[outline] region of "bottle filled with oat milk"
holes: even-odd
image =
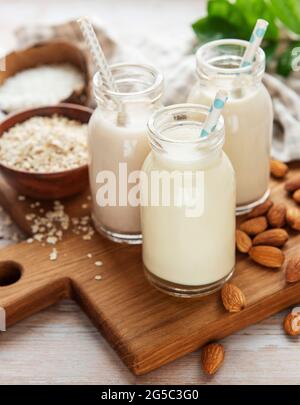
[[[221,115],[213,132],[207,137],[199,137],[209,110],[207,107],[194,104],[181,104],[164,108],[156,112],[150,119],[148,125],[151,150],[143,165],[141,181],[141,216],[143,239],[143,261],[146,276],[152,285],[168,294],[184,297],[189,297],[208,294],[220,288],[231,277],[235,263],[235,175],[230,161],[222,150],[224,139],[224,122]]]
[[[89,171],[92,200],[92,216],[96,229],[110,239],[119,242],[134,243],[141,243],[140,207],[136,201],[130,202],[128,197],[132,194],[137,194],[136,185],[138,173],[150,149],[147,139],[147,122],[150,116],[157,108],[161,107],[161,99],[163,80],[161,73],[151,66],[134,64],[116,64],[111,67],[112,72],[118,91],[114,92],[103,88],[99,72],[94,76],[94,91],[98,106],[92,115],[89,125],[88,147],[89,151]]]
[[[232,163],[236,173],[237,193],[236,210],[237,214],[244,213],[266,200],[269,194],[269,162],[272,133],[273,113],[270,95],[262,83],[262,79],[265,69],[265,55],[262,49],[258,47],[253,63],[240,67],[248,42],[240,40],[228,39],[213,41],[200,47],[196,56],[198,81],[192,90],[188,98],[188,102],[210,105],[217,89],[224,89],[230,94],[223,113],[225,124],[225,131],[226,135],[224,149]]]

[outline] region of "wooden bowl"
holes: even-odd
[[[5,56],[5,70],[0,71],[0,86],[10,77],[21,71],[41,65],[57,64],[68,63],[76,67],[84,76],[84,86],[76,90],[65,100],[60,100],[60,102],[75,103],[75,104],[88,105],[90,98],[90,88],[89,79],[90,75],[88,62],[83,51],[71,43],[60,41],[52,41],[48,42],[42,42],[31,47],[12,52]]]
[[[53,173],[35,173],[11,168],[5,165],[0,162],[0,171],[8,183],[17,191],[19,195],[24,195],[36,199],[46,200],[47,199],[59,199],[69,197],[82,192],[88,186],[88,166],[84,165],[77,168]],[[9,115],[5,120],[0,123],[0,137],[6,131],[15,125],[35,116],[51,116],[55,114],[61,115],[78,121],[84,123],[88,123],[92,110],[86,107],[73,104],[69,104],[65,103],[54,106],[43,107],[25,110],[20,112]]]

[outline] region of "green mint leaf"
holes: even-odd
[[[272,8],[269,4],[269,2],[265,0],[236,0],[235,4],[237,8],[239,8],[246,18],[248,27],[250,27],[249,38],[258,18],[266,19],[269,23],[269,25],[265,35],[265,40],[277,40],[278,36],[279,36],[279,32],[278,28],[276,24],[276,18]]]
[[[276,14],[277,18],[281,20],[284,25],[289,29],[295,33],[300,34],[300,0],[270,0],[275,14]]]
[[[227,21],[221,18],[205,17],[192,24],[192,27],[200,42],[207,42],[213,40],[228,38],[239,38],[238,30],[231,24]]]
[[[235,27],[239,34],[238,38],[248,38],[249,29],[247,25],[247,21],[243,13],[235,4],[231,4],[228,0],[209,0],[207,6],[208,16],[211,18],[220,18],[228,22],[231,26]]]

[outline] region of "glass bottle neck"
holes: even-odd
[[[104,86],[100,72],[96,73],[93,80],[94,86],[94,92],[98,105],[102,106],[105,105],[109,108],[113,108],[118,109],[122,105],[127,105],[131,106],[140,104],[141,105],[154,104],[161,99],[163,88],[163,76],[157,69],[149,65],[119,63],[111,66],[111,70],[117,90],[115,91],[108,89]]]
[[[244,53],[249,42],[247,41],[228,39],[224,40],[213,41],[204,45],[198,49],[196,56],[197,70],[197,74],[201,84],[204,86],[210,86],[219,89],[219,88],[227,90],[229,93],[239,91],[242,89],[258,87],[261,83],[262,78],[265,70],[265,55],[261,47],[257,51],[252,65],[240,67]]]
[[[105,112],[105,119],[117,126],[132,127],[145,127],[150,115],[161,106],[161,99],[163,88],[163,76],[158,70],[149,65],[129,64],[121,63],[123,64],[116,64],[111,66],[111,71],[116,85],[117,91],[113,91],[104,86],[100,72],[97,72],[94,77],[94,92],[98,107],[101,112]]]
[[[204,160],[211,156],[219,156],[224,142],[224,121],[221,116],[218,122],[215,131],[207,137],[201,138],[200,135],[203,124],[209,111],[208,107],[195,104],[179,104],[160,109],[152,115],[148,123],[149,135],[150,144],[156,155],[160,155],[172,160],[184,162],[190,162]]]

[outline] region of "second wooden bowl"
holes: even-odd
[[[84,165],[77,168],[53,173],[36,173],[14,169],[0,163],[0,170],[7,182],[21,195],[28,196],[35,199],[59,199],[69,197],[84,191],[88,185],[88,166]],[[0,137],[6,131],[15,125],[35,116],[51,116],[55,114],[64,116],[82,123],[88,123],[92,112],[89,108],[73,104],[67,104],[30,109],[13,114],[8,116],[5,120],[0,123]]]

